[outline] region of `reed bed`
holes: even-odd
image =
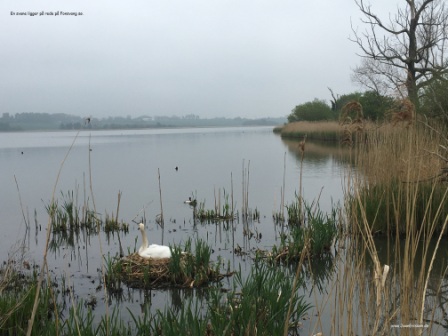
[[[298,122],[288,123],[282,127],[280,133],[281,137],[288,138],[302,138],[307,135],[309,140],[337,141],[340,139],[343,129],[339,123],[335,121],[315,122],[300,121]]]
[[[448,144],[447,140],[444,136],[446,130],[433,128],[428,125],[418,123],[411,127],[398,127],[388,124],[366,133],[366,141],[358,144],[356,151],[356,165],[360,173],[357,182],[365,214],[373,232],[382,233],[393,233],[404,234],[410,227],[418,229],[422,225],[427,227],[434,223],[436,232],[442,229],[444,218],[448,211],[445,176],[447,164],[448,151],[444,150]]]
[[[445,303],[437,299],[442,290],[444,273],[434,274],[434,263],[441,257],[438,251],[448,224],[447,193],[448,189],[442,177],[446,163],[446,134],[444,130],[424,123],[411,124],[404,122],[392,124],[379,125],[376,129],[364,132],[365,141],[357,143],[353,149],[357,166],[356,176],[352,176],[353,170],[349,170],[348,184],[346,190],[347,239],[340,241],[344,244],[338,248],[338,273],[332,287],[328,289],[332,302],[316,302],[316,308],[331,307],[332,321],[331,334],[358,335],[430,335],[437,332],[437,324],[441,322]],[[380,254],[378,241],[375,235],[383,233],[387,249]],[[435,284],[430,293],[429,288],[434,279],[443,279]],[[316,330],[321,330],[322,322],[317,320]]]

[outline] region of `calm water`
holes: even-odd
[[[275,239],[271,213],[280,210],[280,204],[286,152],[285,201],[291,202],[299,187],[299,160],[295,144],[283,142],[280,138],[272,133],[272,128],[207,128],[203,129],[182,129],[79,132],[56,132],[0,133],[1,191],[0,201],[1,207],[0,221],[2,241],[13,242],[22,238],[25,228],[22,212],[34,225],[35,210],[39,225],[46,226],[47,218],[45,206],[49,204],[59,171],[72,143],[73,147],[63,165],[56,189],[56,197],[61,198],[61,192],[77,191],[79,204],[83,203],[85,194],[91,199],[89,183],[89,153],[93,192],[97,212],[104,216],[116,212],[118,191],[122,191],[119,218],[132,225],[132,219],[146,217],[153,242],[162,241],[162,233],[154,222],[154,218],[160,211],[159,183],[158,176],[159,171],[166,231],[163,239],[165,244],[181,242],[191,235],[192,210],[182,202],[194,194],[209,209],[214,208],[215,195],[231,192],[232,180],[235,208],[241,209],[243,165],[249,172],[249,208],[259,210],[262,218],[259,228],[265,237],[262,243],[266,246],[272,245]],[[305,159],[303,170],[303,186],[305,197],[311,201],[320,196],[321,207],[326,209],[342,197],[341,166],[331,155],[310,152]],[[0,246],[0,256],[6,256],[10,248],[7,243]],[[33,254],[42,252],[40,245],[30,244],[30,250]],[[131,230],[132,248],[137,234],[136,225]],[[107,249],[115,254],[117,246],[113,243]],[[195,233],[205,237],[206,227]],[[182,234],[168,233],[173,229],[181,229]]]
[[[205,239],[214,249],[214,259],[221,255],[235,269],[242,265],[243,270],[251,268],[246,257],[238,257],[233,254],[234,247],[238,245],[248,251],[253,248],[270,248],[278,242],[278,230],[272,220],[272,213],[280,210],[281,191],[285,174],[285,203],[292,202],[299,187],[299,156],[296,142],[285,142],[272,132],[272,127],[251,128],[219,128],[78,132],[48,132],[0,133],[1,191],[0,234],[1,240],[0,259],[4,261],[25,238],[27,249],[26,259],[39,262],[43,253],[48,216],[45,208],[50,202],[54,187],[57,198],[62,199],[61,192],[75,191],[80,205],[88,197],[91,203],[89,180],[89,153],[93,194],[97,212],[103,217],[116,212],[118,191],[122,191],[119,218],[131,225],[130,234],[121,236],[124,249],[133,251],[141,242],[134,222],[145,216],[150,242],[181,245],[188,237]],[[116,255],[119,249],[116,237],[109,240],[103,234],[99,237],[79,238],[74,247],[62,247],[49,255],[49,264],[56,278],[64,274],[71,282],[79,299],[87,299],[91,296],[102,297],[102,292],[95,291],[99,281],[99,269],[101,265],[100,238],[104,254]],[[249,172],[249,208],[260,211],[260,222],[252,224],[251,230],[263,237],[259,241],[243,239],[242,224],[235,223],[232,229],[224,229],[218,224],[193,225],[192,209],[182,202],[193,195],[209,209],[214,208],[215,195],[229,193],[233,190],[235,209],[241,209],[243,169]],[[309,147],[303,167],[303,188],[305,197],[310,203],[320,197],[321,208],[325,210],[342,198],[342,165],[330,154]],[[149,300],[156,306],[168,301],[172,304],[182,301],[180,297],[185,294],[178,291],[156,291],[149,297],[140,291],[129,291],[127,305],[134,309],[139,302]],[[155,217],[160,212],[159,173],[165,222],[164,231],[155,222]],[[30,222],[30,231],[26,233],[24,217]],[[61,172],[56,185],[59,168]],[[100,309],[102,300],[98,300]]]
[[[23,241],[27,247],[25,260],[40,262],[44,247],[48,218],[45,206],[49,204],[54,188],[56,198],[62,199],[61,192],[74,191],[80,205],[88,198],[92,208],[89,177],[91,172],[93,195],[97,211],[104,220],[106,214],[116,214],[118,191],[122,193],[118,219],[130,224],[130,233],[120,235],[124,249],[132,251],[142,243],[135,222],[145,217],[150,243],[181,244],[189,238],[201,238],[214,248],[213,260],[220,256],[235,269],[249,270],[251,266],[250,258],[233,254],[234,248],[239,245],[247,252],[255,248],[268,249],[279,242],[280,228],[273,224],[272,213],[280,211],[281,189],[285,177],[285,203],[292,203],[299,188],[300,163],[297,142],[283,140],[272,132],[270,127],[250,128],[218,128],[109,131],[0,133],[0,209],[0,261],[4,261]],[[49,266],[55,278],[65,277],[74,290],[77,300],[97,297],[97,311],[104,309],[103,292],[98,290],[101,262],[100,239],[104,254],[116,255],[119,250],[117,237],[107,238],[102,232],[100,236],[79,237],[74,246],[63,246],[49,254]],[[319,199],[320,208],[325,211],[342,200],[346,165],[341,161],[339,148],[307,143],[303,172],[303,192],[308,204]],[[241,210],[243,169],[249,172],[249,208],[260,211],[260,222],[251,223],[250,230],[262,236],[260,240],[244,238],[243,224],[237,221],[229,228],[222,225],[193,223],[192,209],[183,202],[193,195],[209,209],[214,209],[215,195],[229,193],[233,190],[235,208]],[[185,297],[202,293],[176,290],[154,291],[127,290],[122,305],[137,313],[143,303],[150,304],[155,308],[162,308],[166,305],[181,305]],[[155,223],[155,216],[160,213],[159,172],[165,223],[164,231]],[[320,294],[326,295],[325,289],[317,293],[305,288],[304,293],[312,304]],[[330,321],[330,317],[321,312],[321,319]],[[30,224],[30,230],[26,231],[25,218]],[[230,285],[230,280],[223,280],[225,287]],[[125,319],[126,310],[122,309]]]

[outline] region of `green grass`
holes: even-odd
[[[296,201],[287,206],[288,212],[288,216],[294,216],[288,219],[289,233],[281,236],[280,246],[274,246],[270,254],[273,259],[287,261],[295,261],[299,259],[304,250],[309,258],[320,258],[330,251],[339,233],[337,216],[338,208],[333,208],[330,214],[324,213],[316,204],[314,208],[304,203],[301,208],[297,197]]]
[[[151,322],[154,327],[146,327],[146,332],[156,331],[164,335],[258,335],[280,335],[284,333],[285,320],[289,319],[287,324],[291,331],[297,332],[299,323],[310,306],[304,303],[304,297],[293,291],[290,275],[274,267],[258,262],[247,278],[243,279],[241,272],[237,272],[233,285],[234,289],[226,293],[218,288],[210,289],[207,302],[205,308],[200,308],[204,305],[199,301],[186,300],[179,311],[168,307],[164,312],[159,312]],[[137,326],[143,329],[143,322],[134,318]],[[292,309],[287,319],[290,304]]]
[[[15,274],[21,278],[20,283],[15,282],[14,286],[4,289],[0,296],[0,335],[4,336],[11,335],[24,335],[27,328],[28,321],[32,312],[36,292],[35,277],[30,278],[22,274]],[[54,302],[48,286],[41,288],[41,300],[36,313],[36,327],[33,331],[32,335],[41,335],[43,329],[46,328],[46,335],[55,334],[56,326],[54,316]]]
[[[77,195],[72,191],[68,191],[65,195],[61,190],[61,200],[56,199],[45,207],[50,219],[52,238],[49,244],[52,251],[56,250],[64,244],[72,247],[78,241],[81,233],[82,232],[88,235],[96,235],[101,228],[106,234],[108,239],[111,233],[120,232],[129,233],[129,225],[123,222],[119,222],[117,218],[106,213],[104,221],[101,218],[101,216],[91,209],[87,203],[81,206],[77,204]]]
[[[293,283],[290,275],[275,267],[255,261],[255,264],[247,278],[243,279],[240,271],[235,275],[234,290],[227,297],[228,306],[223,307],[219,310],[214,307],[210,310],[213,314],[210,319],[221,328],[226,325],[224,330],[228,330],[228,335],[238,334],[251,335],[259,333],[266,335],[280,335],[284,333],[285,320],[290,328],[297,331],[298,323],[309,308],[309,305],[304,303],[304,297],[299,295],[293,291]],[[225,315],[225,311],[228,315],[228,318],[220,321]],[[292,310],[288,313],[291,304]]]

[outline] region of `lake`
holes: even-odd
[[[48,218],[45,206],[50,203],[54,187],[56,199],[69,191],[76,191],[81,205],[85,195],[91,199],[89,178],[91,173],[93,195],[97,212],[103,216],[116,212],[118,191],[122,193],[119,214],[119,218],[128,223],[143,216],[147,219],[152,241],[162,241],[161,233],[154,221],[155,216],[160,212],[159,174],[166,231],[181,228],[185,234],[165,234],[164,244],[177,243],[191,234],[192,210],[183,202],[193,196],[207,208],[214,208],[215,196],[218,192],[230,194],[233,187],[235,209],[241,208],[243,169],[248,171],[249,194],[248,198],[249,208],[259,210],[262,218],[259,226],[265,236],[264,243],[266,247],[274,243],[272,217],[273,212],[280,211],[281,192],[285,173],[285,201],[291,203],[299,187],[299,155],[296,143],[283,141],[273,133],[271,127],[227,128],[170,129],[123,131],[66,132],[0,133],[1,188],[1,210],[2,240],[13,242],[23,236],[25,226],[22,212],[34,223],[35,211],[40,225],[45,226]],[[342,166],[330,153],[308,152],[303,166],[303,194],[310,202],[320,197],[321,208],[326,209],[342,198]],[[0,255],[6,255],[10,246],[1,245]],[[39,246],[30,246],[30,253],[40,254]],[[115,246],[111,245],[108,251],[115,253]],[[137,225],[130,230],[137,235]],[[57,185],[55,185],[60,167],[61,171]],[[205,236],[204,229],[196,234]],[[62,163],[68,152],[67,157],[61,169]]]
[[[124,250],[132,252],[142,243],[136,223],[145,220],[150,243],[182,244],[189,238],[202,238],[213,248],[213,261],[220,257],[234,269],[246,272],[251,268],[251,259],[246,255],[236,255],[234,251],[236,246],[249,253],[257,248],[268,250],[279,243],[281,228],[273,222],[272,214],[280,211],[281,195],[285,182],[285,204],[292,203],[299,188],[301,160],[297,141],[283,140],[272,132],[272,127],[238,127],[234,128],[201,128],[138,130],[0,133],[0,157],[1,167],[0,222],[1,232],[0,261],[5,261],[23,242],[26,247],[25,261],[40,263],[43,256],[48,215],[46,208],[51,202],[53,191],[60,204],[67,193],[73,191],[78,204],[94,203],[97,215],[103,218],[116,215],[119,191],[121,193],[118,219],[130,224],[129,234],[120,233]],[[63,245],[49,252],[48,261],[52,276],[56,279],[64,278],[68,285],[72,286],[77,300],[97,299],[97,311],[105,310],[104,296],[100,286],[102,254],[114,256],[119,252],[117,236],[106,236],[103,231],[99,236],[78,236],[73,246]],[[319,202],[321,210],[328,211],[342,201],[348,165],[343,159],[343,150],[334,145],[307,143],[302,174],[303,195],[308,204]],[[248,184],[248,206],[253,211],[259,211],[260,219],[251,223],[249,230],[255,234],[250,238],[243,234],[243,223],[237,220],[229,226],[220,225],[194,222],[192,208],[183,202],[192,196],[205,204],[205,209],[213,209],[216,201],[223,205],[226,197],[233,197],[235,209],[241,211],[243,200],[243,182]],[[181,306],[184,296],[200,295],[200,291],[162,290],[145,291],[128,289],[119,301],[121,306],[135,312],[140,310],[141,304],[150,304],[155,309],[163,309],[167,305]],[[326,292],[304,288],[304,292],[311,305]],[[154,219],[161,211],[161,202],[165,221],[164,229]],[[231,287],[231,278],[223,280],[224,286]],[[321,311],[321,319],[331,318]],[[312,323],[304,321],[305,330]],[[124,318],[130,318],[122,308]],[[116,305],[118,301],[113,299],[111,305]]]

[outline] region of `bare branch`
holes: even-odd
[[[448,65],[447,53],[448,29],[448,12],[445,7],[444,0],[403,0],[403,6],[397,8],[396,15],[389,15],[388,20],[384,20],[372,10],[372,5],[363,0],[354,0],[363,17],[361,21],[366,27],[365,31],[361,32],[351,24],[353,35],[350,40],[358,45],[361,51],[361,56],[369,61],[364,61],[363,65],[354,70],[353,80],[376,91],[385,87],[401,92],[405,89],[407,97],[418,107],[419,90],[424,89],[432,77],[438,77],[447,73]]]

